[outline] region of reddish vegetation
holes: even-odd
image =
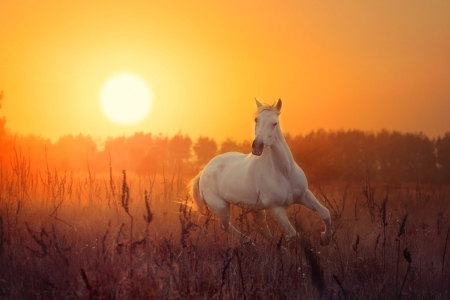
[[[33,171],[27,158],[18,154],[12,161],[12,172],[2,167],[0,181],[0,295],[4,299],[31,298],[158,298],[162,299],[185,298],[242,299],[317,298],[321,297],[382,299],[403,297],[433,298],[450,296],[449,240],[450,224],[448,196],[450,192],[446,186],[417,184],[373,184],[368,177],[361,181],[317,185],[312,183],[312,190],[332,213],[334,235],[330,246],[321,248],[318,235],[323,226],[319,215],[300,207],[292,208],[288,213],[301,237],[286,244],[282,238],[282,231],[269,215],[269,224],[280,243],[271,245],[257,234],[250,215],[242,215],[238,209],[234,209],[233,223],[254,240],[255,247],[244,246],[221,230],[212,216],[204,217],[193,211],[185,189],[187,179],[182,176],[182,167],[173,173],[142,175],[114,171],[105,174],[65,172],[54,170]]]

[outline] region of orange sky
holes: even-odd
[[[62,135],[83,133],[98,137],[115,136],[140,131],[173,135],[180,131],[194,137],[201,135],[222,139],[229,137],[239,140],[252,139],[253,127],[254,98],[271,103],[280,98],[284,101],[281,122],[282,129],[294,135],[320,129],[398,130],[404,132],[423,132],[432,137],[450,130],[450,0],[418,1],[403,0],[331,1],[284,0],[280,1],[151,1],[70,1],[2,0],[0,4],[0,88],[5,95],[0,116],[6,116],[8,128],[13,132],[35,134],[54,139]],[[140,76],[149,84],[154,98],[152,112],[141,124],[130,126],[117,125],[104,117],[99,106],[100,88],[109,77],[119,72],[130,72]]]

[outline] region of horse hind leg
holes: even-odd
[[[324,222],[325,226],[325,232],[321,232],[321,245],[327,245],[330,243],[332,235],[331,224],[331,219],[330,215],[329,210],[320,203],[310,190],[307,190],[303,197],[301,198],[300,203],[313,211],[317,211],[321,216]]]
[[[230,222],[231,211],[230,208],[230,204],[222,199],[216,196],[211,196],[204,199],[208,199],[208,206],[212,212],[216,215],[219,220],[221,228],[228,233],[232,234],[238,238],[244,243],[251,243],[251,239],[236,229]]]
[[[225,221],[220,220],[221,224],[221,228],[227,232],[232,234],[240,239],[243,243],[247,244],[251,243],[251,238],[245,235],[241,232],[236,229],[229,221],[229,219]]]

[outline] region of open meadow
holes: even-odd
[[[254,246],[245,245],[221,230],[214,216],[203,216],[196,212],[186,189],[189,178],[184,178],[181,167],[168,174],[139,175],[112,169],[110,173],[76,172],[62,172],[47,170],[33,171],[26,158],[16,159],[11,169],[1,169],[0,177],[0,298],[5,299],[180,299],[425,299],[442,299],[450,297],[450,241],[449,188],[443,185],[407,184],[388,185],[371,181],[369,173],[359,181],[312,184],[310,188],[320,201],[329,208],[332,215],[333,238],[330,246],[320,246],[319,235],[323,225],[320,216],[300,206],[292,207],[288,212],[294,226],[301,234],[299,238],[285,242],[281,228],[268,213],[269,226],[279,242],[271,245],[257,233],[251,215],[242,214],[236,207],[233,211],[233,224],[253,239]]]
[[[373,0],[307,1],[72,1],[0,0],[0,300],[43,299],[245,299],[363,299],[450,299],[450,1]]]

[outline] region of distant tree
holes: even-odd
[[[171,158],[172,156],[173,163],[185,163],[189,160],[191,156],[191,152],[192,140],[187,135],[183,136],[180,132],[178,134],[172,137],[169,142],[169,147]]]
[[[59,161],[59,168],[66,170],[86,170],[89,163],[91,169],[95,163],[97,154],[97,147],[96,143],[91,136],[84,136],[80,134],[76,136],[68,135],[60,137],[53,147],[52,159]]]
[[[168,137],[161,135],[161,134],[153,138],[152,150],[155,154],[159,161],[162,168],[163,165],[167,167],[168,164],[170,164],[169,157],[170,145]]]
[[[54,160],[53,162],[51,154],[54,152],[53,145],[50,139],[41,136],[31,135],[25,136],[19,135],[14,136],[14,145],[15,149],[25,155],[29,158],[31,163],[31,167],[36,170],[46,170],[48,166],[52,171],[57,165]]]
[[[136,172],[139,174],[148,174],[149,171],[152,174],[160,168],[161,164],[159,161],[158,163],[159,157],[154,147],[154,138],[151,133],[136,132],[131,136],[125,138],[123,148],[124,153],[122,158],[122,162],[127,170]]]
[[[211,139],[207,137],[199,137],[193,146],[193,149],[197,159],[197,163],[202,167],[208,163],[213,157],[217,155],[218,149],[217,150],[217,145],[214,139]]]
[[[127,170],[131,167],[128,163],[128,154],[126,150],[126,137],[122,136],[113,138],[108,136],[104,143],[104,149],[101,154],[102,158],[102,161],[109,162],[109,156],[111,159],[111,165],[113,169],[120,170]]]
[[[5,128],[6,118],[4,117],[2,118],[0,118],[0,142],[6,133]],[[4,94],[2,90],[0,93],[0,110],[2,106],[2,102]],[[1,147],[0,149],[2,149]]]
[[[114,170],[127,170],[136,172],[140,174],[148,174],[149,171],[152,174],[161,170],[162,165],[166,163],[167,153],[168,149],[167,144],[167,137],[159,136],[154,137],[151,133],[136,132],[132,136],[128,137],[123,136],[114,138],[109,137],[104,144],[104,149],[100,154],[101,160],[105,166],[109,166],[109,157],[111,157],[111,165]]]
[[[436,178],[437,171],[434,142],[421,133],[413,134],[409,133],[403,134],[395,131],[391,132],[384,130],[376,134],[368,133],[356,130],[329,132],[320,130],[306,135],[287,139],[295,160],[304,170],[310,179],[317,180],[334,180],[338,179],[355,180],[362,178],[367,169],[373,179],[395,182],[405,181],[410,182],[418,181],[433,182]],[[445,144],[441,139],[442,148]],[[442,157],[441,161],[446,160]]]
[[[374,134],[357,130],[351,130],[345,131],[341,130],[339,131],[330,133],[331,139],[331,143],[334,149],[334,155],[336,176],[341,179],[348,180],[357,180],[365,176],[367,170],[372,176],[377,174],[376,155],[374,149]]]
[[[432,182],[437,178],[435,178],[437,169],[436,162],[435,149],[435,145],[433,141],[421,132],[414,134],[405,134],[405,148],[409,149],[411,165],[410,169],[406,171],[407,175],[414,174],[414,176],[410,176],[409,178],[405,176],[405,180],[415,181],[419,180],[425,182]]]
[[[3,129],[4,131],[4,125],[6,121],[4,116],[2,119],[0,119],[1,120],[3,120],[3,122],[0,122],[0,130],[2,130]],[[3,99],[4,95],[3,91],[0,91],[0,110],[2,106],[2,104],[1,103]],[[2,132],[3,131],[0,131],[0,135]]]
[[[328,180],[339,179],[340,174],[339,169],[336,164],[338,162],[334,157],[339,153],[334,146],[330,137],[329,133],[323,130],[320,130],[316,132],[314,131],[305,136],[299,135],[295,137],[290,141],[291,145],[291,149],[294,159],[305,172],[309,179],[320,180]]]
[[[442,138],[438,137],[436,144],[436,151],[437,165],[439,177],[440,181],[448,183],[450,182],[450,132],[447,132]]]
[[[224,141],[223,141],[220,147],[219,153],[235,152],[244,153],[250,153],[251,149],[251,143],[247,141],[241,142],[243,143],[238,143],[235,141],[229,138],[228,138]]]
[[[436,173],[436,161],[434,153],[434,146],[433,141],[421,133],[415,134],[408,133],[404,134],[395,131],[391,132],[384,130],[377,135],[376,142],[377,161],[379,162],[380,176],[386,180],[399,182],[403,181],[412,182],[419,180],[429,182],[434,180],[433,177]]]
[[[11,149],[12,147],[12,141],[7,139],[7,134],[5,126],[6,122],[6,117],[2,117],[1,119],[0,117],[0,163],[7,154]],[[3,91],[0,91],[0,110],[2,106],[2,102],[4,95]]]
[[[222,143],[220,147],[220,153],[234,152],[238,151],[238,147],[237,143],[233,140],[229,138],[228,138],[223,142]]]

